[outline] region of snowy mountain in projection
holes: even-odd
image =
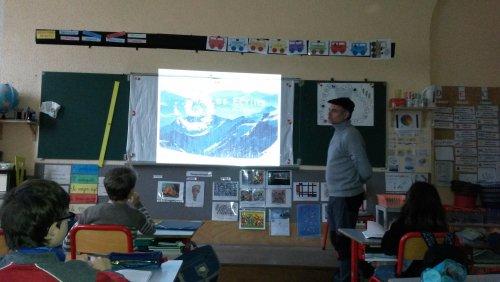
[[[160,120],[159,143],[162,148],[210,157],[259,158],[264,151],[277,141],[279,116],[277,110],[278,96],[255,92],[248,94],[236,92],[215,92],[208,98],[186,98],[171,93],[163,92],[160,97],[161,108],[160,113]]]

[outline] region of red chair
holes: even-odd
[[[396,277],[400,277],[403,271],[404,260],[422,260],[428,248],[427,245],[422,237],[420,232],[411,232],[406,234],[400,239],[399,243],[396,266]],[[433,233],[438,243],[442,243],[447,233],[445,232],[441,232],[437,233]],[[369,281],[372,282],[379,282],[381,281],[374,276],[372,276]],[[454,243],[457,244],[456,240]]]
[[[129,252],[133,252],[133,240],[131,232],[128,228],[122,225],[78,225],[70,230],[71,250],[71,259],[76,259],[77,254],[90,254],[107,255],[112,252],[121,252],[125,253]]]

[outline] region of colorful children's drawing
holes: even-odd
[[[264,188],[265,171],[260,169],[244,169],[240,171],[240,186],[245,188],[249,187],[256,188]]]
[[[239,183],[236,181],[216,181],[214,182],[213,183],[213,200],[238,200],[238,193]]]
[[[184,196],[183,198],[184,190],[184,183],[182,182],[163,181],[159,181],[158,183],[157,194],[157,202],[184,202]]]
[[[294,182],[293,187],[293,200],[296,201],[318,201],[319,199],[319,182]]]
[[[264,210],[241,210],[240,215],[239,228],[242,229],[261,230],[265,230],[266,226],[266,211]]]
[[[343,41],[331,41],[330,44],[330,55],[337,56],[344,56],[348,55],[347,49],[348,43],[349,42]]]
[[[283,188],[269,188],[265,191],[267,192],[266,201],[266,206],[269,207],[291,207],[291,196],[292,192],[291,189]]]
[[[263,54],[267,54],[268,46],[268,40],[266,39],[262,39],[250,38],[248,42],[248,52],[255,53]]]
[[[298,236],[303,237],[319,237],[321,233],[321,213],[319,204],[297,204],[297,222]]]
[[[238,219],[238,203],[236,202],[212,202],[212,220],[217,221],[237,221]]]
[[[288,55],[306,55],[307,53],[307,40],[289,40],[288,45]]]
[[[330,42],[328,41],[321,41],[317,40],[319,41],[309,41],[308,44],[308,55],[317,56],[328,56],[329,54],[329,48]]]
[[[353,57],[354,56],[361,57],[365,57],[370,56],[370,52],[369,48],[370,44],[369,42],[352,42],[351,41],[349,50]]]
[[[227,51],[230,52],[239,52],[241,53],[248,52],[248,38],[241,37],[233,38],[229,37],[231,38],[228,38]]]
[[[264,207],[266,203],[266,193],[264,188],[259,188],[251,189],[253,188],[247,189],[249,188],[245,189],[241,189],[240,192],[240,206],[243,207]]]
[[[271,54],[275,54],[286,55],[288,52],[289,47],[288,45],[288,41],[279,39],[271,39],[270,41],[269,39],[268,53]]]
[[[216,36],[208,36],[207,39],[206,46],[206,50],[217,51],[226,51],[227,38],[226,37]]]

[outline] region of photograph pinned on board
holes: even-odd
[[[319,237],[321,233],[321,212],[319,204],[297,204],[297,229],[299,237]]]
[[[290,236],[290,209],[286,208],[273,208],[269,210],[269,222],[270,236]]]
[[[412,112],[398,111],[395,115],[395,126],[397,130],[402,131],[409,131],[420,130],[421,128],[421,112]]]
[[[182,182],[164,181],[158,181],[157,196],[157,202],[184,202],[184,183]]]
[[[264,210],[240,210],[239,227],[239,229],[256,230],[265,230],[266,228],[266,211]]]
[[[204,194],[205,182],[203,181],[186,181],[186,199],[185,206],[188,207],[203,207],[204,203]]]
[[[240,191],[240,206],[241,208],[248,207],[265,207],[266,203],[266,193],[264,188],[259,188],[251,189],[253,188],[247,189],[249,188],[243,189],[243,187]]]
[[[237,221],[238,219],[238,203],[236,202],[212,202],[212,220],[215,221]]]
[[[238,196],[239,184],[237,181],[214,181],[213,184],[213,200],[232,200],[236,201],[238,200]]]
[[[292,192],[291,189],[283,188],[268,188],[270,189],[266,189],[267,194],[266,199],[266,207],[291,207],[291,197]]]
[[[321,196],[321,200],[322,202],[326,202],[329,201],[329,193],[328,188],[326,182],[321,182],[320,185]]]
[[[243,187],[259,188],[263,188],[265,183],[265,171],[261,169],[242,169],[240,172],[240,186]]]
[[[288,170],[268,170],[266,174],[266,187],[271,188],[291,188],[292,182],[292,172]]]
[[[319,201],[319,191],[320,187],[319,186],[319,182],[294,182],[293,187],[293,201]]]

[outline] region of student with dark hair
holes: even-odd
[[[68,212],[69,204],[69,196],[56,182],[45,180],[28,180],[6,194],[3,204],[0,210],[1,226],[5,235],[5,239],[10,251],[0,262],[0,269],[12,264],[36,264],[36,267],[48,273],[61,281],[95,281],[98,273],[87,262],[75,260],[64,263],[65,255],[61,248],[61,244],[68,230],[68,220],[75,215]],[[94,261],[94,267],[101,269],[110,269],[109,262],[101,258]]]
[[[104,181],[104,185],[110,200],[106,203],[101,203],[86,209],[78,218],[77,224],[115,224],[124,225],[133,231],[137,231],[147,235],[152,235],[156,231],[154,223],[149,214],[141,202],[139,196],[134,190],[137,177],[135,172],[131,168],[125,167],[111,169],[105,176]],[[66,251],[70,251],[70,237],[68,233],[63,246]]]
[[[425,182],[415,182],[411,187],[407,194],[407,198],[399,216],[391,225],[389,230],[383,235],[381,247],[383,251],[389,255],[397,255],[400,240],[406,233],[427,231],[428,232],[448,232],[448,227],[444,208],[441,202],[438,192],[434,186]],[[395,266],[382,266],[375,269],[375,276],[383,281],[395,277]],[[415,261],[404,271],[403,275],[408,276],[418,275],[421,271],[421,261]]]

